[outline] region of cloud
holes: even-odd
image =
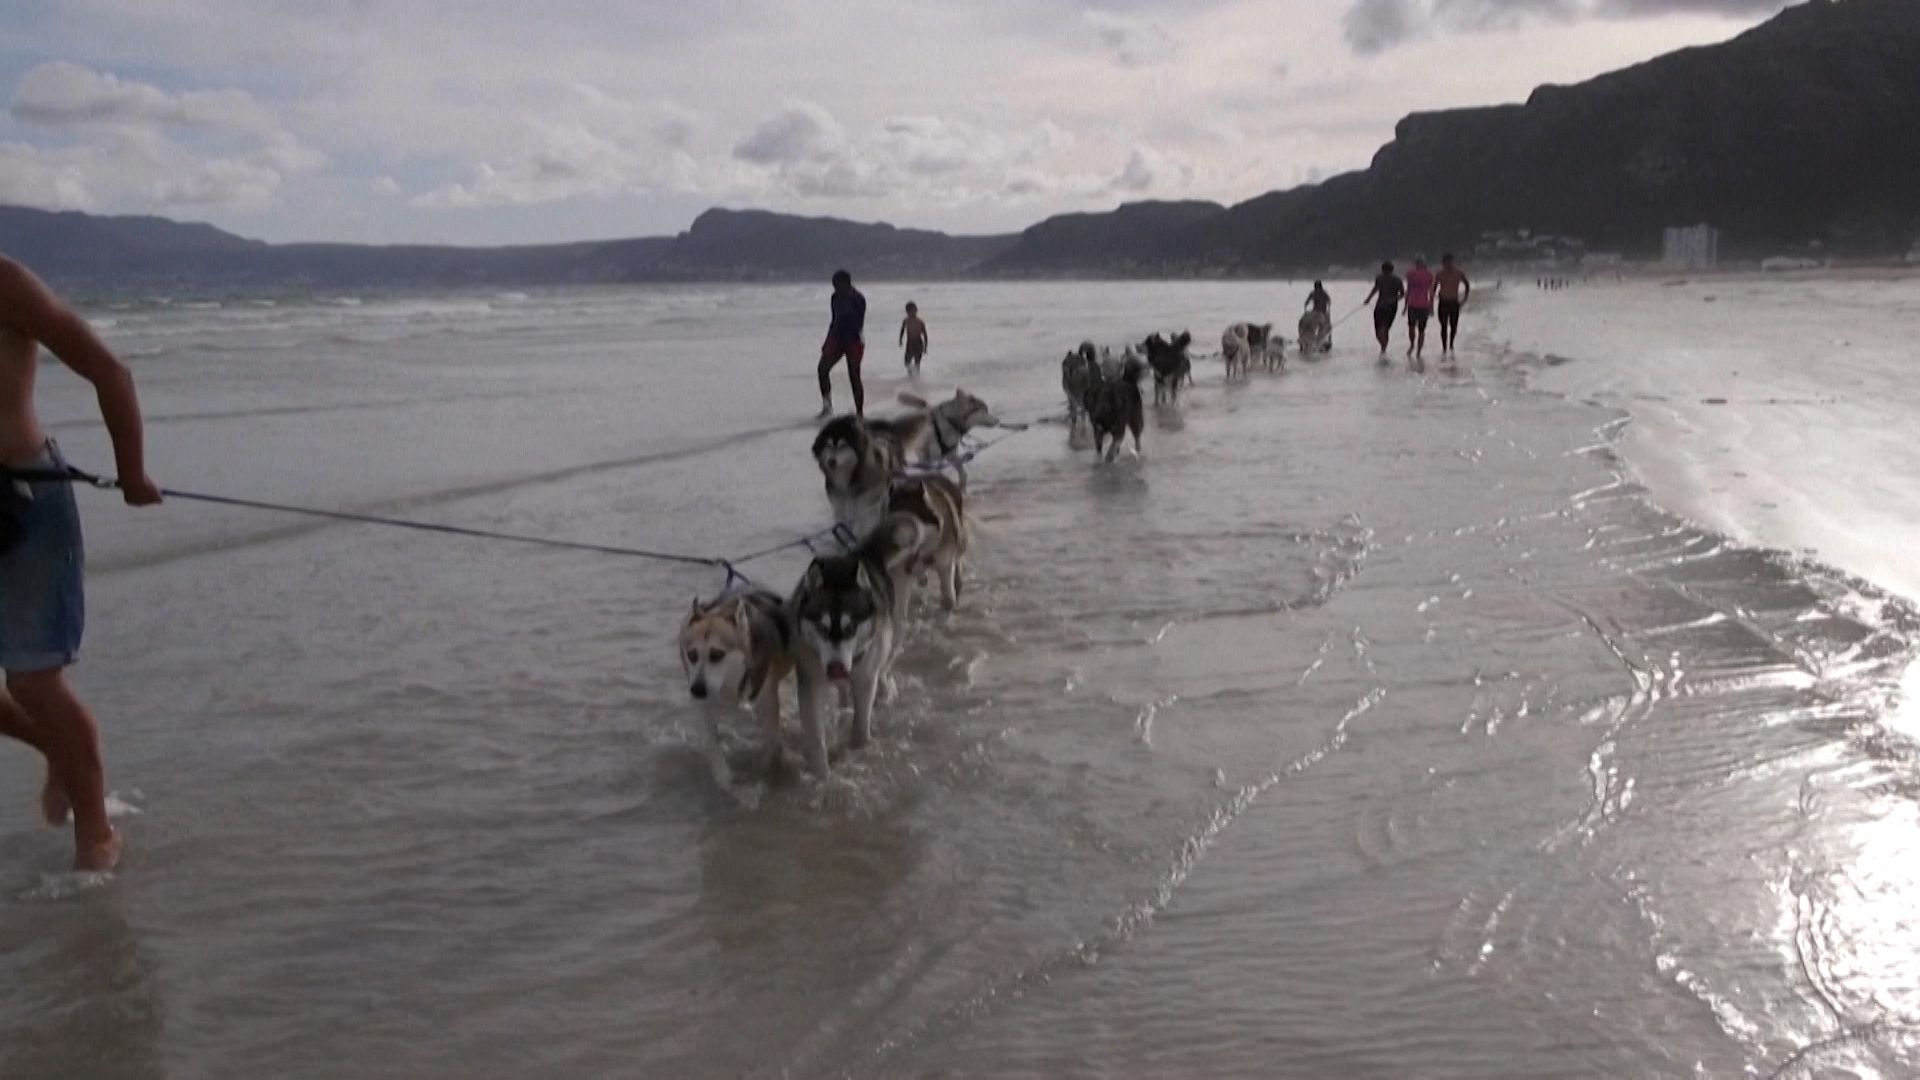
[[[1137,68],[1172,60],[1178,51],[1178,43],[1162,24],[1156,20],[1094,8],[1084,12],[1083,19],[1100,43],[1123,67]]]
[[[1137,145],[1131,150],[1122,170],[1108,181],[1106,188],[1109,192],[1123,196],[1168,195],[1185,194],[1195,179],[1195,169],[1182,159],[1151,146]]]
[[[1717,15],[1741,18],[1770,15],[1800,0],[1355,0],[1342,19],[1344,37],[1353,51],[1364,56],[1379,53],[1421,36],[1439,32],[1478,31],[1511,27],[1535,20],[1571,21],[1590,18],[1635,18],[1666,15]]]
[[[60,130],[70,138],[57,146],[10,143],[5,154],[6,180],[0,183],[0,198],[56,208],[112,207],[128,202],[154,208],[260,208],[273,202],[287,177],[318,171],[327,158],[289,132],[269,110],[248,94],[235,90],[172,92],[69,62],[50,62],[33,67],[19,79],[8,115],[30,126]]]
[[[1365,55],[1380,52],[1393,47],[1412,35],[1423,14],[1415,0],[1358,0],[1344,16],[1342,22],[1344,36],[1355,52]]]
[[[505,206],[532,206],[578,199],[600,199],[684,188],[699,169],[685,150],[658,151],[643,140],[624,139],[575,123],[544,128],[535,144],[495,160],[484,160],[474,165],[468,179],[430,190],[409,200],[411,206],[430,209],[464,209]]]
[[[253,210],[272,204],[288,175],[267,155],[207,156],[149,132],[130,130],[78,145],[48,148],[21,143],[0,143],[0,202],[59,209],[114,210],[132,207],[172,210],[218,208]]]
[[[122,124],[216,129],[272,137],[284,134],[275,119],[248,94],[232,90],[171,94],[147,84],[129,81],[65,61],[37,65],[20,78],[10,110],[13,116],[29,123],[53,127]]]
[[[777,166],[829,160],[841,151],[845,143],[844,135],[836,119],[824,109],[814,104],[801,102],[783,108],[757,125],[753,131],[735,145],[733,153],[739,160],[753,164]]]

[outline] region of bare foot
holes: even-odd
[[[111,830],[106,840],[76,849],[74,866],[77,871],[102,873],[114,870],[120,859],[124,844],[123,835],[117,830]]]
[[[50,766],[42,788],[40,800],[43,817],[47,825],[54,827],[64,826],[70,818],[71,805],[63,785],[57,781]]]

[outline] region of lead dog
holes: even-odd
[[[830,685],[844,686],[850,693],[854,713],[849,745],[858,750],[871,740],[872,711],[880,686],[890,677],[916,554],[923,544],[923,524],[911,514],[890,514],[850,555],[817,557],[808,567],[786,606],[799,643],[795,663],[799,693],[799,706],[810,769],[823,778],[829,773],[826,731],[821,719],[823,700]]]
[[[745,588],[730,591],[706,604],[696,598],[679,634],[679,655],[691,697],[702,704],[707,719],[707,754],[714,781],[724,790],[731,787],[732,774],[722,742],[722,722],[728,713],[749,705],[758,716],[769,773],[777,771],[782,759],[778,687],[795,668],[794,636],[783,598],[765,590]]]

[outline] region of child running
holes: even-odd
[[[929,336],[926,324],[919,316],[917,304],[911,301],[906,304],[905,317],[900,327],[899,340],[905,346],[904,363],[909,374],[918,377],[921,365],[928,348]]]

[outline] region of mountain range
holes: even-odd
[[[1920,6],[1914,0],[1811,0],[1723,44],[1683,50],[1573,86],[1542,86],[1523,104],[1413,114],[1366,169],[1229,206],[1208,202],[1141,202],[1108,212],[1057,215],[1014,235],[970,236],[751,210],[709,209],[679,236],[488,248],[419,245],[267,244],[201,224],[0,206],[0,250],[56,280],[102,284],[173,283],[223,287],[319,287],[818,279],[842,265],[864,278],[1257,275],[1356,265],[1417,250],[1472,250],[1484,234],[1521,230],[1568,237],[1630,256],[1654,254],[1664,227],[1705,222],[1722,229],[1722,255],[1737,258],[1816,250],[1835,255],[1879,256],[1903,254],[1920,234]]]

